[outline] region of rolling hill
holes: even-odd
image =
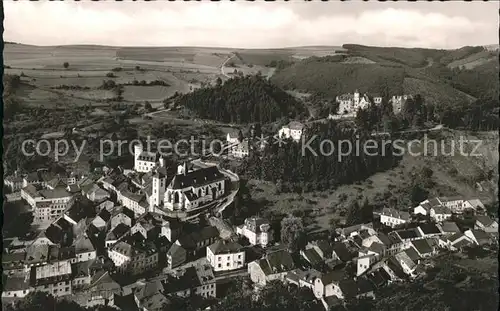
[[[201,118],[210,119],[230,123],[246,123],[257,122],[266,123],[275,121],[283,117],[295,117],[306,112],[305,107],[293,97],[287,93],[260,76],[247,76],[245,77],[233,78],[223,83],[220,80],[215,87],[198,89],[193,92],[183,95],[177,100],[177,104],[188,109],[192,113]]]
[[[352,92],[356,89],[362,92],[385,95],[412,94],[421,94],[430,102],[437,105],[450,105],[468,103],[472,102],[479,98],[498,99],[498,63],[497,59],[498,51],[489,51],[484,47],[465,47],[454,50],[445,50],[414,48],[375,47],[347,44],[342,47],[346,50],[337,56],[313,57],[299,61],[278,70],[272,78],[273,82],[284,89],[320,94],[331,97],[345,93]]]

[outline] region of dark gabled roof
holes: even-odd
[[[171,256],[175,256],[175,254],[185,254],[186,252],[186,251],[183,247],[178,245],[174,243],[170,248],[167,253],[167,254]]]
[[[459,227],[457,226],[455,222],[443,222],[441,226],[441,230],[446,233],[459,233],[460,231]]]
[[[480,223],[484,226],[487,227],[493,224],[494,222],[495,221],[488,216],[484,215],[479,215],[477,216],[476,217],[476,221]]]
[[[470,229],[473,235],[477,241],[477,242],[481,244],[482,243],[488,242],[490,240],[490,236],[485,232],[481,230]]]
[[[345,279],[346,277],[345,271],[343,270],[336,270],[324,274],[321,276],[321,280],[324,285],[330,284],[334,282],[337,283]]]
[[[346,262],[350,261],[354,256],[354,254],[352,254],[344,243],[340,242],[335,242],[333,245],[333,250],[339,258],[341,261]]]
[[[329,256],[327,255],[331,255],[333,248],[331,244],[326,240],[320,240],[316,242],[317,247],[322,251],[324,255]]]
[[[311,249],[306,249],[303,253],[305,258],[311,265],[315,265],[319,264],[323,261],[321,257],[314,248],[309,248]]]
[[[184,174],[179,174],[175,175],[170,184],[168,188],[177,189],[181,189],[192,186],[197,187],[219,181],[224,179],[224,175],[220,172],[216,166],[211,166],[206,168],[202,168],[192,171],[190,171]]]
[[[419,225],[419,227],[425,235],[434,234],[438,234],[442,233],[440,229],[435,224],[427,223],[428,224],[423,224]]]
[[[272,252],[265,255],[266,256],[258,261],[259,265],[265,274],[267,275],[289,271],[295,268],[295,264],[291,255],[288,251],[284,250],[280,250]]]
[[[190,234],[182,237],[178,239],[180,244],[185,248],[190,249],[196,248],[196,244],[203,241],[213,238],[215,238],[219,236],[219,232],[217,228],[213,226],[209,226],[204,228],[197,232],[193,232]]]
[[[414,229],[403,230],[395,231],[400,238],[404,240],[407,239],[416,238],[421,236],[419,232],[416,228],[412,228]]]
[[[416,240],[411,242],[414,248],[421,254],[427,254],[432,252],[433,250],[433,248],[431,247],[426,239],[419,239],[421,240]]]
[[[441,206],[441,203],[438,198],[433,198],[429,200],[429,204],[432,206],[430,207],[434,207]]]
[[[130,230],[130,227],[125,224],[121,223],[120,223],[107,234],[106,239],[107,240],[115,240],[121,237],[125,234]]]
[[[420,259],[420,256],[415,249],[416,248],[410,247],[409,249],[405,250],[405,251],[407,255],[411,260],[415,262]]]
[[[229,241],[217,241],[208,247],[212,252],[214,254],[224,254],[237,253],[242,251],[243,247],[239,244],[235,242]]]
[[[114,294],[113,298],[114,300],[114,305],[122,311],[138,311],[139,309],[136,303],[135,298],[133,293],[130,293],[132,294],[122,296]]]

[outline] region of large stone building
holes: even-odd
[[[216,166],[212,166],[204,168],[194,169],[190,170],[185,162],[184,165],[179,166],[177,173],[167,187],[164,197],[164,207],[168,210],[172,211],[183,210],[188,210],[197,208],[215,200],[221,197],[225,194],[225,177]]]
[[[41,184],[30,184],[21,189],[21,197],[26,200],[33,209],[33,217],[34,215],[33,224],[45,224],[54,221],[58,218],[68,209],[74,204],[74,195],[69,192],[63,187],[58,187],[53,189],[47,188],[45,190]]]
[[[372,102],[366,93],[362,95],[357,90],[352,94],[344,94],[336,97],[336,101],[339,105],[338,110],[338,115],[346,117],[355,117],[357,113],[358,109],[367,109]],[[382,100],[381,96],[375,96],[372,101],[376,104],[381,104]]]

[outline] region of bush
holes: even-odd
[[[106,77],[111,78],[115,78],[116,77],[113,72],[110,72],[106,74]]]
[[[111,70],[114,72],[118,72],[122,71],[122,68],[120,67],[116,67]]]
[[[68,62],[64,62],[63,65],[63,66],[66,70],[69,66],[69,63]]]

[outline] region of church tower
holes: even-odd
[[[151,211],[154,211],[155,207],[163,206],[163,202],[166,189],[166,176],[156,170],[155,170],[152,175],[152,191],[150,201],[150,207]]]

